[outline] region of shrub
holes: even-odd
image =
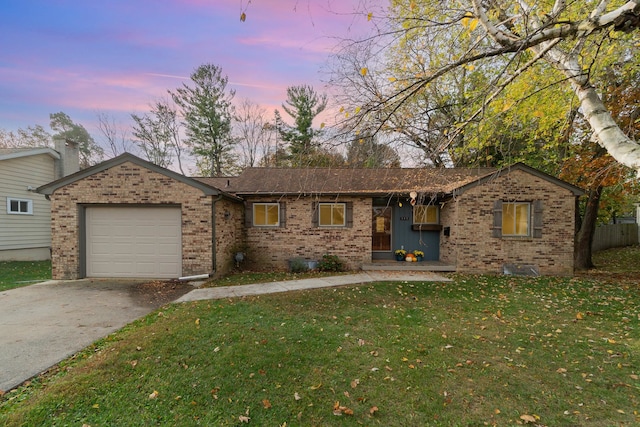
[[[337,255],[333,255],[325,254],[322,258],[318,265],[319,271],[325,271],[340,272],[344,270],[344,265]]]
[[[305,272],[309,270],[308,264],[306,261],[301,258],[295,258],[290,260],[289,261],[289,268],[291,272],[296,273],[300,273]]]

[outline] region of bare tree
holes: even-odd
[[[236,108],[234,132],[236,135],[241,167],[253,167],[257,165],[259,160],[265,156],[269,151],[270,142],[272,137],[271,127],[266,117],[266,110],[250,100],[245,98],[241,102]]]
[[[177,159],[180,171],[184,174],[181,157],[183,149],[180,134],[181,125],[175,108],[170,104],[168,100],[160,100],[155,102],[151,107],[151,111],[140,116],[133,114],[131,116],[135,123],[132,132],[137,144],[149,161],[163,167],[169,167],[173,162],[173,158]]]
[[[131,152],[133,147],[130,140],[128,139],[127,130],[117,123],[114,117],[105,112],[97,112],[98,124],[98,128],[110,150],[111,155],[114,157],[125,152]]]

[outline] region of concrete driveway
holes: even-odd
[[[73,281],[51,281],[0,292],[0,391],[8,391],[35,376],[101,338],[121,328],[134,320],[144,316],[163,304],[180,296],[193,288],[184,284],[173,286],[179,290],[172,292],[164,292],[165,298],[156,297],[161,293],[160,287],[173,285],[155,281],[143,280],[89,279]]]

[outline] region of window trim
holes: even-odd
[[[417,205],[413,206],[412,216],[412,224],[421,225],[439,225],[440,223],[440,212],[439,205],[435,204],[429,204],[427,205]],[[416,208],[422,208],[422,207],[426,208],[427,212],[427,218],[428,216],[428,209],[431,207],[435,209],[436,211],[436,221],[434,222],[417,222],[416,219]]]
[[[281,212],[280,203],[276,202],[253,202],[251,207],[252,213],[252,226],[255,227],[276,228],[281,226]],[[273,206],[277,207],[278,219],[277,224],[256,224],[256,214],[255,210],[256,206]],[[266,217],[265,220],[266,223]]]
[[[347,227],[347,206],[345,202],[319,202],[317,207],[318,209],[318,227],[326,228]],[[320,211],[323,206],[331,206],[331,224],[322,224],[321,219],[322,215],[320,215]],[[334,206],[342,206],[342,211],[343,222],[340,224],[333,224],[334,210]]]
[[[7,214],[14,215],[33,215],[33,199],[24,199],[11,197],[7,197]],[[27,211],[20,211],[20,204],[27,202]],[[18,210],[16,211],[12,210],[11,207],[12,202],[18,202]]]
[[[501,228],[503,237],[524,238],[532,237],[533,223],[532,218],[532,214],[533,210],[532,207],[533,203],[528,201],[512,201],[504,202],[503,200],[502,207],[502,215]],[[526,225],[526,234],[519,234],[515,233],[517,230],[517,210],[518,206],[526,206],[527,208],[526,216],[527,220]],[[505,233],[504,228],[505,214],[505,210],[509,205],[514,207],[514,233]]]

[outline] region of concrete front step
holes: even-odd
[[[456,266],[447,264],[437,261],[408,262],[404,261],[388,261],[376,261],[362,265],[361,269],[365,271],[423,271],[456,272]]]

